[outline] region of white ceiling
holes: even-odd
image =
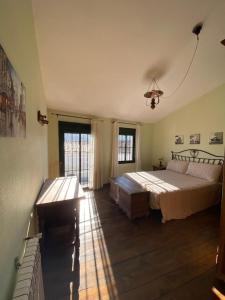
[[[220,45],[219,41],[225,38],[225,0],[93,0],[33,0],[33,8],[44,88],[49,108],[59,110],[128,120],[148,122],[155,122],[182,106],[225,82],[225,48]],[[182,77],[189,63],[195,46],[196,38],[191,32],[194,25],[200,21],[204,21],[204,26],[200,36],[200,42],[198,52],[189,76],[182,87],[174,96],[163,99],[154,111],[145,106],[145,99],[143,95],[147,89],[151,78],[155,76],[159,79],[160,88],[168,95],[175,89]]]

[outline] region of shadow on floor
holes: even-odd
[[[185,220],[172,221],[161,225],[159,213],[151,213],[150,217],[131,222],[120,210],[109,197],[108,188],[97,192],[87,191],[85,199],[80,202],[79,216],[75,230],[68,227],[61,227],[49,229],[42,246],[43,270],[46,300],[68,300],[77,299],[86,300],[121,299],[156,300],[154,299],[170,300],[174,299],[179,300],[193,299],[204,300],[211,299],[211,289],[215,271],[215,259],[218,236],[219,216],[217,208],[213,208],[196,215]]]

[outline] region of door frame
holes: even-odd
[[[76,133],[80,134],[82,133],[91,134],[91,124],[83,123],[70,122],[62,121],[58,121],[58,128],[59,148],[59,170],[60,176],[64,176],[65,172],[65,167],[64,160],[65,162],[64,155],[64,133]],[[82,157],[78,158],[81,159],[81,158]]]

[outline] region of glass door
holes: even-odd
[[[88,186],[90,176],[90,172],[91,138],[91,128],[90,124],[85,124],[65,122],[59,121],[59,144],[60,176],[77,176],[82,186]]]

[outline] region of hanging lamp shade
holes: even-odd
[[[163,91],[159,90],[150,90],[152,91],[147,91],[144,95],[145,98],[158,98],[163,95]]]

